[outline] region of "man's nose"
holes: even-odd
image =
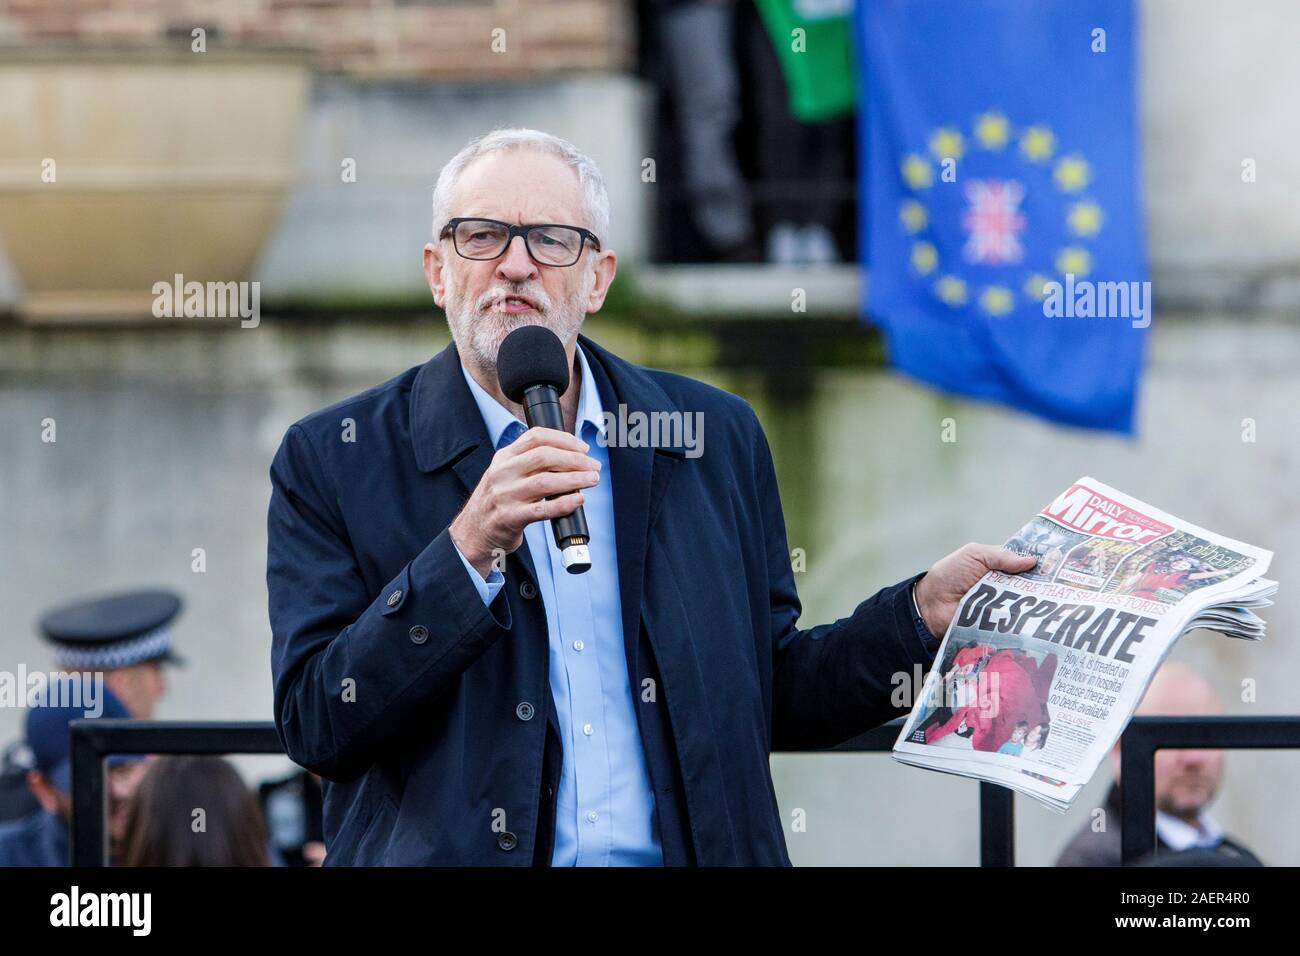
[[[532,277],[536,274],[536,266],[529,255],[523,236],[515,236],[511,240],[507,248],[498,261],[497,273],[504,279],[515,282]]]

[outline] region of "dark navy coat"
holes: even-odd
[[[485,608],[446,530],[493,457],[489,437],[450,345],[425,364],[291,425],[271,467],[267,570],[276,728],[291,759],[324,777],[327,865],[545,865],[550,858],[561,751],[548,675],[547,625],[527,547],[508,557],[504,591]],[[914,615],[908,581],[880,591],[839,622],[803,631],[772,458],[755,412],[739,397],[682,376],[633,366],[581,336],[605,410],[703,412],[703,455],[689,458],[682,447],[609,448],[625,644],[666,864],[790,864],[768,762],[772,748],[825,748],[901,714],[890,703],[893,676],[929,666],[938,644]]]

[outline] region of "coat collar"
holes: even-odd
[[[500,448],[505,433],[511,428],[523,428],[523,423],[508,411],[480,385],[474,379],[462,363],[460,367],[465,382],[485,423],[493,449]],[[580,374],[580,386],[577,416],[576,433],[581,439],[585,425],[589,423],[596,431],[598,435],[603,433],[605,420],[602,414],[601,400],[599,390],[595,383],[584,348],[577,348],[576,353]]]
[[[454,341],[433,357],[418,371],[410,397],[410,433],[417,466],[426,473],[452,467],[467,492],[475,488],[495,452],[486,426],[461,369]],[[634,666],[648,538],[672,473],[684,456],[682,449],[618,446],[616,431],[610,434],[609,456],[613,489],[621,603],[629,667]],[[586,351],[603,410],[617,417],[623,414],[680,411],[673,401],[645,370],[621,359],[580,334],[578,341]],[[526,544],[517,552],[535,584],[536,574]]]

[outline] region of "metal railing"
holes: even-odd
[[[74,721],[71,725],[72,757],[73,819],[71,834],[71,855],[74,866],[105,867],[108,854],[108,833],[103,760],[110,755],[149,754],[284,754],[272,722],[194,722],[99,719]],[[980,866],[1014,866],[1013,793],[1004,787],[980,782]],[[902,723],[902,719],[877,727],[828,751],[806,751],[818,753],[843,752],[890,753]]]
[[[105,866],[108,833],[103,759],[111,755],[146,754],[284,754],[272,722],[161,722],[124,719],[77,720],[71,723],[73,811],[70,849],[74,866]],[[1134,717],[1121,737],[1121,808],[1122,860],[1129,864],[1153,852],[1156,847],[1154,756],[1160,749],[1300,749],[1300,716],[1151,717]],[[980,866],[1014,866],[1014,792],[998,785],[980,782]],[[902,720],[882,725],[824,752],[885,753],[892,751]]]
[[[107,865],[108,851],[107,803],[105,799],[104,759],[111,755],[160,754],[285,754],[272,722],[183,722],[124,719],[82,719],[70,722],[71,742],[72,799],[71,856],[73,866],[100,867]]]

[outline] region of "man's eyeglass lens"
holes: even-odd
[[[576,262],[582,251],[583,237],[576,229],[563,226],[533,227],[525,237],[529,251],[536,260],[552,265],[570,265]],[[504,252],[509,232],[508,227],[489,221],[463,221],[456,226],[454,236],[456,250],[463,256],[474,259],[492,259]]]

